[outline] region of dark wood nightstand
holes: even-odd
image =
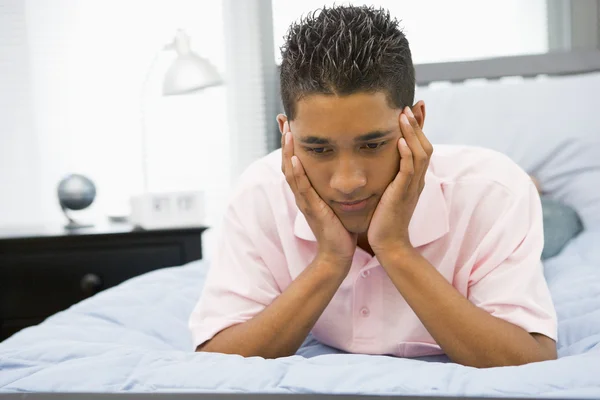
[[[108,224],[104,226],[67,231],[63,229],[34,228],[7,230],[0,229],[0,342],[25,327],[37,324],[49,316],[101,291],[135,276],[164,267],[177,266],[202,258],[201,234],[207,227],[148,230],[134,228],[127,224]]]

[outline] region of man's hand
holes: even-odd
[[[311,184],[298,157],[294,155],[293,135],[289,128],[288,121],[284,125],[284,133],[282,137],[282,170],[294,194],[297,206],[304,215],[318,242],[318,251],[317,258],[326,260],[336,265],[341,264],[349,270],[357,244],[357,235],[348,232],[333,211],[320,197]]]
[[[406,107],[400,115],[399,124],[403,136],[398,142],[400,157],[400,165],[398,174],[386,189],[379,202],[371,220],[368,232],[368,240],[371,247],[378,257],[388,252],[392,252],[400,248],[411,248],[409,238],[408,227],[420,195],[423,189],[425,176],[433,150],[432,146],[422,131],[409,107]]]

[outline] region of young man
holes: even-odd
[[[363,7],[335,7],[322,10],[291,26],[282,54],[281,91],[285,114],[277,116],[282,134],[282,149],[255,162],[243,175],[223,221],[221,239],[200,300],[189,320],[196,350],[272,358],[293,355],[310,332],[323,343],[349,352],[410,357],[445,353],[454,362],[477,367],[516,365],[556,358],[556,318],[540,261],[543,244],[540,198],[530,178],[506,157],[487,149],[437,145],[435,151],[423,132],[426,104],[414,101],[415,78],[408,41],[386,11]]]

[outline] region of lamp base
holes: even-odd
[[[204,192],[200,191],[184,191],[178,192],[146,193],[131,197],[131,212],[130,221],[133,225],[146,229],[158,229],[175,227],[198,226],[205,225],[205,205]]]

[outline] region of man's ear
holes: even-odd
[[[290,127],[286,128],[286,123],[288,120],[286,115],[284,114],[278,114],[276,118],[279,126],[280,132],[283,135],[287,129],[288,131]]]
[[[426,109],[425,104],[423,100],[419,100],[411,109],[413,113],[421,129],[423,130],[426,113]]]

